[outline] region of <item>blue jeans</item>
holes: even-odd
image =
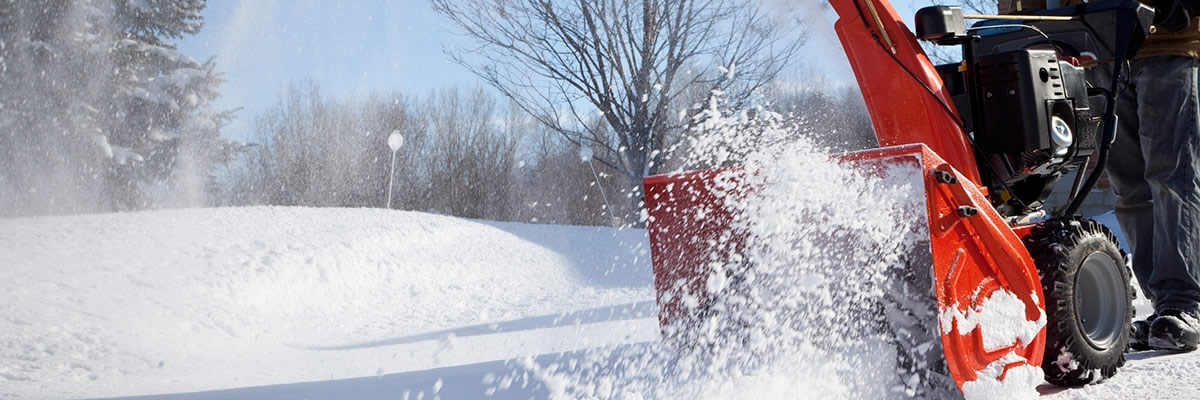
[[[1143,291],[1159,312],[1169,309],[1191,311],[1200,309],[1200,208],[1200,117],[1197,75],[1198,59],[1185,57],[1160,56],[1134,60],[1130,65],[1128,86],[1119,95],[1117,104],[1118,130],[1109,158],[1106,171],[1117,198],[1115,213],[1133,254],[1132,267]],[[1112,74],[1109,69],[1101,75]]]

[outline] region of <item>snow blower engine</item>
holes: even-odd
[[[929,304],[886,313],[895,334],[901,379],[912,396],[943,397],[946,389],[966,394],[1033,375],[1059,385],[1093,384],[1112,376],[1124,364],[1133,316],[1131,273],[1114,234],[1099,222],[1076,215],[1100,178],[1116,129],[1116,98],[1126,65],[1152,30],[1153,9],[1132,0],[1114,0],[1012,15],[967,15],[957,6],[933,6],[917,11],[915,35],[886,0],[829,0],[840,17],[835,26],[860,87],[881,148],[834,156],[848,168],[882,164],[909,165],[922,172],[928,227],[928,254],[914,258],[929,265],[910,265],[902,292],[918,287]],[[730,196],[755,191],[753,187],[730,189],[740,181],[728,179],[729,169],[648,177],[644,181],[656,288],[664,339],[685,347],[696,337],[690,332],[712,314],[705,307],[724,293],[705,289],[713,274],[730,274],[731,268],[713,268],[724,260],[741,258],[742,245],[751,239],[733,223],[746,208],[730,207]],[[917,39],[939,46],[960,46],[963,60],[934,67]],[[1045,205],[1054,187],[1069,184],[1067,204],[1058,208]],[[982,324],[975,316],[1006,314],[1002,326]],[[1017,308],[996,306],[1006,299],[1017,299]],[[981,20],[968,28],[966,20]]]
[[[934,6],[919,10],[915,17],[917,38],[942,46],[961,46],[964,60],[972,61],[936,66],[937,72],[952,98],[979,158],[979,168],[997,211],[1014,223],[1045,217],[1043,203],[1060,178],[1083,167],[1097,150],[1107,150],[1107,142],[1102,147],[1099,138],[1104,117],[1112,118],[1116,109],[1107,107],[1115,94],[1104,87],[1115,87],[1116,81],[1093,84],[1087,80],[1085,67],[1095,67],[1102,61],[1119,65],[1130,59],[1145,37],[1127,32],[1150,25],[1142,19],[1154,15],[1147,8],[1121,8],[1122,2],[1109,2],[1046,11],[1030,15],[994,16],[971,15],[979,19],[994,18],[965,29],[963,9],[955,6]],[[1069,191],[1073,200],[1063,214],[1073,215],[1090,190],[1081,190],[1086,174],[1081,170]],[[1098,177],[1106,157],[1100,156],[1091,176]]]

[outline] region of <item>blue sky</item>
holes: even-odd
[[[227,81],[217,104],[222,109],[244,107],[237,122],[226,131],[226,136],[244,139],[253,116],[274,104],[280,91],[290,82],[306,79],[315,80],[326,95],[341,98],[395,90],[415,94],[441,87],[477,85],[479,81],[464,68],[446,59],[441,46],[451,35],[442,21],[423,0],[320,1],[312,0],[211,0],[204,13],[206,27],[198,34],[180,42],[180,49],[201,61],[215,55],[218,69],[226,74]]]
[[[204,14],[206,27],[198,34],[178,43],[181,50],[201,61],[215,55],[218,69],[226,73],[227,80],[217,105],[221,109],[244,107],[238,118],[224,133],[228,138],[249,139],[252,117],[275,104],[278,94],[289,82],[310,79],[318,83],[325,95],[341,99],[369,94],[397,91],[411,95],[422,95],[434,89],[455,86],[466,87],[484,84],[463,67],[448,60],[442,50],[445,45],[454,45],[463,41],[440,15],[433,12],[426,0],[363,0],[341,1],[302,0],[210,0]],[[815,32],[805,51],[810,53],[807,69],[802,68],[790,79],[805,79],[810,69],[835,80],[849,72],[836,37],[830,32]],[[931,0],[893,0],[899,12],[911,19],[916,4],[927,4]],[[831,11],[824,21],[816,21],[815,30],[832,30],[833,16]],[[767,3],[787,4],[780,0],[761,0]],[[799,2],[809,2],[817,0],[791,0]]]

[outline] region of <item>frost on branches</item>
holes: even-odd
[[[212,166],[230,159],[239,148],[220,139],[219,132],[233,114],[211,109],[222,79],[211,61],[201,63],[177,51],[172,41],[197,32],[202,26],[201,14],[206,0],[63,0],[35,1],[0,0],[0,204],[8,204],[0,214],[47,214],[125,210],[176,204],[185,205],[200,203]]]

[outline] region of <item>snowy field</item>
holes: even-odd
[[[566,383],[538,374],[536,365],[567,363],[597,354],[595,348],[610,348],[613,360],[651,350],[659,339],[645,232],[640,230],[499,223],[406,212],[365,209],[313,209],[264,207],[157,211],[136,213],[0,220],[0,398],[313,399],[410,399],[545,398]],[[1038,389],[1046,398],[1200,398],[1200,385],[1193,379],[1200,366],[1200,355],[1167,355],[1150,352],[1131,355],[1129,364],[1109,383],[1068,391],[1045,385]],[[771,375],[757,381],[780,390],[745,392],[748,397],[802,398],[823,391],[819,382]],[[794,365],[796,371],[820,369],[821,365]],[[708,398],[729,398],[725,390]]]

